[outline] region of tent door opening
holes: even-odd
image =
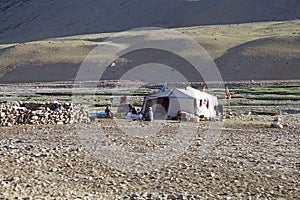
[[[153,107],[152,108],[154,114],[154,117],[157,119],[162,118],[160,119],[165,119],[169,109],[169,105],[170,101],[169,97],[163,97],[155,99],[147,100],[146,105],[146,111],[147,111],[149,107]]]

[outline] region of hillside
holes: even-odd
[[[0,44],[33,41],[50,38],[84,34],[88,34],[108,32],[122,31],[138,27],[185,27],[212,24],[233,24],[251,22],[288,20],[300,18],[300,5],[298,0],[253,0],[249,1],[239,0],[176,0],[153,0],[149,1],[131,0],[111,0],[107,1],[85,0],[86,1],[76,0],[69,1],[63,0],[1,0],[0,5]]]
[[[244,80],[275,80],[280,79],[284,80],[295,79],[299,79],[300,69],[299,65],[300,61],[300,33],[299,29],[300,25],[300,20],[293,21],[271,22],[221,25],[200,26],[174,29],[191,37],[203,46],[215,61],[225,81]],[[69,37],[56,38],[39,41],[14,44],[7,44],[0,45],[0,82],[4,83],[27,82],[59,81],[74,80],[78,69],[86,56],[92,49],[103,42],[106,38],[114,35],[114,33],[99,34],[77,35]],[[126,61],[120,59],[116,64],[123,67],[126,67]],[[139,57],[139,63],[148,62],[147,58]],[[173,63],[168,63],[169,67]]]
[[[224,80],[252,80],[250,79],[259,80],[277,80],[300,79],[300,36],[294,37],[287,37],[275,37],[259,39],[242,44],[230,49],[222,56],[215,60],[215,61],[221,72]]]

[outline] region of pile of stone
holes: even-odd
[[[0,103],[0,126],[8,126],[24,124],[31,124],[35,125],[42,124],[65,124],[86,123],[90,123],[89,113],[80,105],[75,105],[71,103],[60,103],[55,101],[53,102],[42,103],[38,102],[26,102],[17,101],[8,103],[8,102]]]
[[[283,124],[282,126],[281,121],[282,121],[280,117],[275,117],[273,123],[272,122],[271,127],[278,128],[283,128]]]
[[[184,200],[186,199],[195,200],[200,198],[197,196],[191,195],[185,194],[187,193],[175,195],[176,194],[169,194],[161,193],[153,194],[145,192],[144,192],[140,194],[132,194],[130,198],[132,200]]]

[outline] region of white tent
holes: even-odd
[[[150,95],[145,97],[142,109],[143,115],[148,109],[148,107],[152,107],[154,113],[161,113],[167,118],[171,118],[177,116],[179,111],[184,111],[196,115],[200,117],[211,118],[215,118],[216,114],[216,109],[218,104],[217,97],[216,97],[204,92],[202,92],[191,87],[188,87],[184,89],[179,89],[175,88],[175,89]]]

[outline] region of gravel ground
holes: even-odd
[[[285,122],[294,125],[280,129],[270,128],[262,123],[237,124],[236,122],[239,118],[230,119],[228,124],[223,128],[220,136],[207,155],[200,152],[205,143],[204,133],[208,129],[207,124],[202,122],[199,127],[197,135],[191,146],[179,157],[168,162],[161,168],[139,173],[122,171],[103,164],[102,160],[86,149],[74,125],[24,125],[9,127],[0,127],[0,199],[144,199],[300,199],[300,143],[299,121],[295,121],[298,116],[288,115]],[[144,153],[155,148],[164,148],[173,137],[177,124],[156,122],[152,123],[128,122],[128,127],[140,127],[140,131],[146,133],[154,127],[162,127],[158,134],[162,139],[156,137],[134,138],[122,133],[115,120],[102,120],[98,122],[94,122],[93,126],[102,126],[107,133],[106,140],[117,145],[123,146],[127,151],[133,151]],[[255,117],[251,122],[260,118]]]

